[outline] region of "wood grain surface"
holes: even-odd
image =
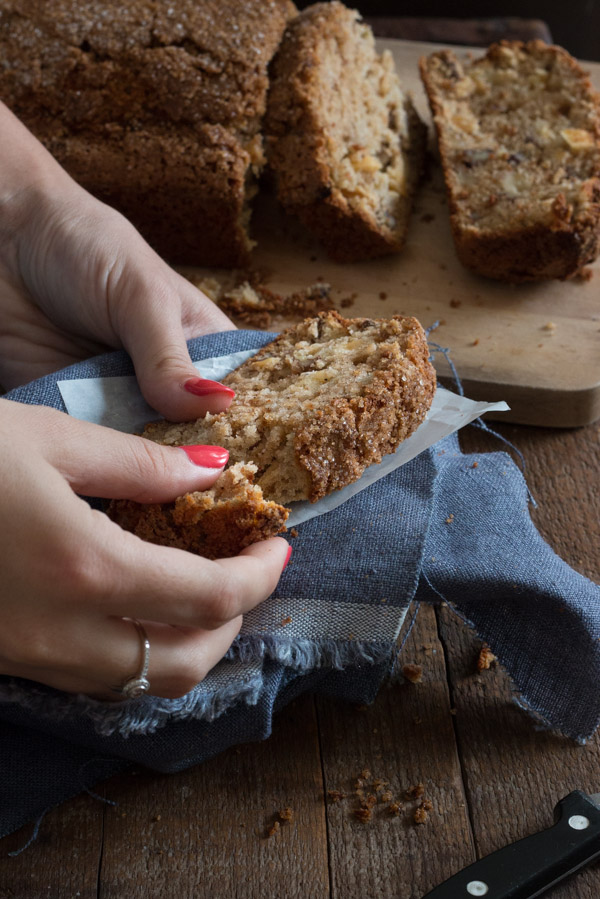
[[[185,773],[167,776],[143,772],[114,778],[98,790],[119,804],[112,807],[84,794],[47,814],[36,842],[15,859],[7,853],[23,845],[31,833],[30,826],[0,841],[0,899],[53,899],[125,897],[129,899],[261,899],[265,897],[330,899],[420,899],[428,890],[476,857],[552,824],[552,809],[557,800],[575,788],[600,791],[600,742],[596,736],[584,746],[537,729],[532,719],[512,702],[509,680],[499,667],[478,674],[475,665],[481,641],[446,609],[422,608],[403,652],[403,659],[423,666],[423,682],[385,688],[371,707],[359,708],[323,698],[302,697],[275,717],[273,736],[265,743],[243,745]],[[600,581],[600,527],[597,510],[599,424],[571,431],[506,425],[495,426],[525,454],[527,480],[539,506],[531,512],[537,527],[559,555],[584,575]],[[356,777],[366,766],[374,778],[389,781],[391,793],[405,804],[396,818],[379,802],[371,821],[364,825],[354,818]],[[551,891],[552,899],[596,899],[600,894],[600,868],[595,865]],[[405,789],[422,782],[433,808],[425,825],[413,821],[415,803],[403,798]],[[497,450],[496,440],[470,427],[461,433],[466,452]],[[281,808],[292,807],[295,819],[270,838],[267,834]],[[327,797],[331,789],[348,794],[337,803]]]
[[[351,305],[342,310],[349,315],[389,316],[398,313],[414,315],[427,327],[438,321],[439,325],[431,339],[450,349],[468,395],[475,399],[506,400],[512,408],[504,420],[556,427],[572,427],[590,423],[600,418],[600,260],[590,267],[591,280],[552,281],[526,285],[510,285],[473,275],[458,262],[452,241],[442,175],[433,141],[430,112],[418,74],[418,60],[442,45],[394,40],[379,40],[379,46],[392,50],[399,73],[423,119],[430,124],[432,160],[428,175],[419,192],[406,243],[401,254],[362,264],[342,265],[331,262],[305,231],[280,211],[270,197],[263,194],[258,201],[252,225],[258,242],[254,258],[256,268],[267,273],[268,286],[289,293],[322,279],[330,284],[335,304],[351,300]],[[600,90],[600,63],[588,63],[594,84]],[[435,360],[439,375],[448,376],[449,370],[442,356]],[[289,323],[284,319],[274,319],[273,331]]]

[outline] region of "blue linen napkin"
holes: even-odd
[[[463,455],[454,434],[325,515],[300,524],[291,563],[269,602],[246,618],[243,632],[225,660],[191,693],[177,701],[148,697],[110,705],[13,678],[0,678],[0,837],[58,802],[135,763],[162,771],[178,771],[211,757],[234,744],[269,737],[273,713],[301,692],[313,691],[357,702],[370,702],[397,659],[396,634],[404,613],[413,600],[450,603],[490,645],[512,678],[521,703],[545,725],[581,741],[593,733],[600,717],[599,677],[600,671],[600,589],[564,564],[540,537],[529,518],[527,488],[517,467],[505,453]],[[8,399],[65,409],[56,382],[76,378],[128,375],[134,373],[128,356],[119,351],[88,360],[11,392]],[[261,332],[230,331],[189,341],[194,361],[265,345],[273,336]]]

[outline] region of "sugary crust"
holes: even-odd
[[[413,198],[422,170],[426,131],[409,98],[402,94],[392,65],[384,65],[372,46],[372,35],[357,14],[335,1],[320,3],[306,9],[288,25],[280,48],[271,67],[271,82],[266,123],[268,162],[276,175],[278,198],[290,213],[297,216],[321,241],[331,257],[340,262],[356,261],[398,252],[404,244]],[[348,128],[350,144],[341,149],[333,147],[333,117],[328,107],[329,92],[338,90],[342,78],[349,84],[361,67],[352,63],[360,56],[368,58],[371,78],[387,85],[376,98],[384,110],[397,146],[393,151],[402,154],[404,184],[389,210],[383,210],[384,199],[376,211],[370,204],[357,201],[355,189],[344,190],[335,174],[340,157],[351,157],[356,149],[355,142],[366,144],[365,134],[360,135],[357,127],[372,111],[372,98],[365,99],[363,83],[346,105],[354,120]],[[367,157],[370,161],[382,156],[381,147]],[[341,58],[341,72],[331,72]]]
[[[119,525],[142,539],[155,544],[183,549],[211,559],[232,557],[239,554],[245,547],[283,532],[290,511],[276,503],[265,500],[259,488],[252,484],[253,467],[237,465],[221,476],[220,496],[215,497],[215,490],[187,494],[170,503],[142,505],[128,500],[112,501],[108,508],[108,514]]]
[[[485,56],[465,66],[452,51],[441,51],[421,60],[421,73],[436,125],[440,155],[446,183],[453,236],[458,257],[464,265],[487,277],[514,282],[573,277],[600,252],[600,99],[593,90],[589,78],[574,59],[561,48],[534,41],[528,43],[503,41],[490,47]],[[502,147],[495,144],[489,127],[477,116],[478,97],[495,77],[499,82],[491,91],[492,112],[498,116],[494,134],[502,133]],[[490,168],[485,203],[478,186],[466,187],[465,168]],[[539,117],[531,111],[532,95],[523,93],[528,81],[534,84],[539,80]],[[527,99],[527,125],[509,112],[517,105],[520,90]],[[508,68],[516,73],[513,86],[500,80]],[[511,192],[513,176],[527,170],[529,165],[529,185],[524,174]],[[548,114],[550,92],[557,97],[553,119]],[[501,186],[509,184],[509,196],[504,196]]]
[[[303,499],[314,501],[358,479],[367,466],[380,462],[383,456],[394,451],[422,422],[432,402],[435,386],[435,373],[431,364],[425,334],[416,319],[399,316],[387,320],[344,319],[336,312],[325,312],[288,329],[223,380],[237,392],[229,411],[187,424],[154,423],[148,426],[144,436],[163,444],[212,443],[227,447],[232,462],[251,461],[258,467],[257,482],[268,497],[282,503]]]
[[[0,0],[1,97],[82,185],[130,217],[157,251],[176,264],[245,265],[251,245],[247,231],[248,201],[264,159],[259,131],[266,106],[268,65],[295,6],[287,0],[177,0],[135,0],[125,5],[115,0],[53,0],[52,4],[29,0]]]

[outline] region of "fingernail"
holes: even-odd
[[[213,394],[224,394],[233,398],[236,394],[232,389],[216,381],[199,378],[190,378],[183,385],[186,391],[197,396],[207,396]]]
[[[229,452],[223,447],[208,445],[190,445],[180,447],[195,465],[202,467],[215,469],[222,468],[226,465],[229,457]]]
[[[292,546],[290,545],[289,544],[286,557],[282,571],[283,572],[287,566],[291,556],[292,552]]]

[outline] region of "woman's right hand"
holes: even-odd
[[[274,537],[245,549],[238,557],[211,561],[177,549],[148,544],[122,529],[101,512],[93,510],[76,494],[150,502],[168,501],[183,493],[210,488],[221,472],[224,460],[215,456],[202,465],[195,464],[182,448],[160,446],[149,441],[77,420],[55,410],[0,400],[0,571],[0,674],[25,678],[67,691],[118,699],[115,689],[137,674],[140,666],[140,639],[130,619],[141,620],[150,640],[149,694],[175,698],[189,692],[225,654],[241,628],[242,614],[265,600],[273,592],[289,554],[287,542]]]

